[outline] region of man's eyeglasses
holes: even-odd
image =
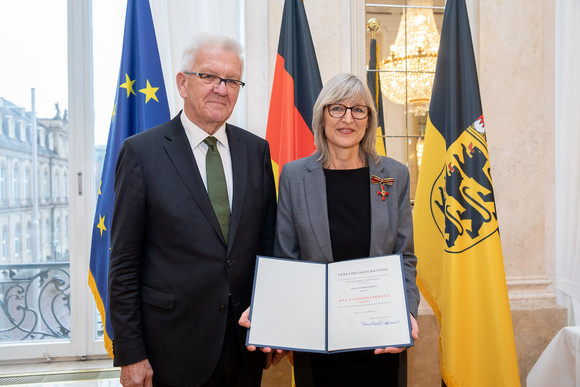
[[[363,105],[357,105],[349,107],[342,104],[328,104],[326,106],[330,115],[335,118],[341,118],[345,116],[347,110],[351,109],[351,114],[354,119],[361,120],[365,118],[369,115],[370,111],[370,107]]]
[[[184,71],[185,74],[192,75],[196,75],[200,78],[203,83],[210,85],[219,86],[223,81],[227,87],[233,90],[245,86],[245,83],[239,80],[232,79],[226,78],[222,78],[216,75],[206,73],[202,73],[194,72]]]

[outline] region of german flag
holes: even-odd
[[[418,285],[437,316],[441,328],[439,342],[442,377],[447,386],[520,386],[518,367],[491,175],[488,149],[467,11],[464,0],[447,0],[427,126],[423,157],[413,214],[416,253],[418,257]]]
[[[315,151],[314,140],[312,132],[312,109],[322,87],[322,83],[319,71],[315,52],[304,7],[302,0],[286,0],[284,7],[270,104],[267,127],[266,138],[270,145],[273,168],[277,186],[280,171],[283,165],[290,161],[310,155]]]

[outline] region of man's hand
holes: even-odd
[[[268,347],[260,347],[261,351],[267,354],[266,359],[266,363],[264,369],[268,369],[271,365],[277,365],[281,361],[288,351],[280,350],[273,350]],[[242,314],[238,322],[241,326],[248,328],[252,327],[249,318],[249,308],[242,313]],[[246,346],[249,351],[255,351],[257,348],[253,345]]]
[[[242,314],[238,322],[239,324],[240,325],[247,328],[250,328],[251,324],[250,320],[249,319],[249,308],[247,308]]]
[[[381,348],[375,349],[374,353],[376,354],[391,353],[400,353],[402,352],[407,348],[403,347],[387,347],[385,348]],[[418,340],[419,329],[418,324],[416,320],[411,313],[410,317],[411,323],[411,333],[414,340]]]
[[[125,387],[152,387],[152,383],[153,371],[148,359],[126,366],[121,367],[120,382]]]

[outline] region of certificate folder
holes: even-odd
[[[323,263],[258,256],[256,266],[250,314],[251,327],[247,335],[246,345],[309,352],[325,353],[391,347],[413,346],[401,254],[358,259],[329,263]]]

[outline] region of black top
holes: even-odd
[[[365,257],[369,257],[370,243],[371,211],[370,206],[369,181],[369,167],[346,170],[333,170],[325,169],[328,216],[332,250],[334,261]]]
[[[351,170],[325,170],[327,193],[328,213],[332,250],[334,261],[365,257],[369,257],[370,245],[371,211],[369,186],[370,184],[369,167]],[[407,367],[404,358],[400,364],[399,360],[403,355],[390,354],[374,355],[372,350],[357,351],[327,354],[294,352],[294,374],[297,387],[324,386],[381,386],[398,387],[399,366]]]

